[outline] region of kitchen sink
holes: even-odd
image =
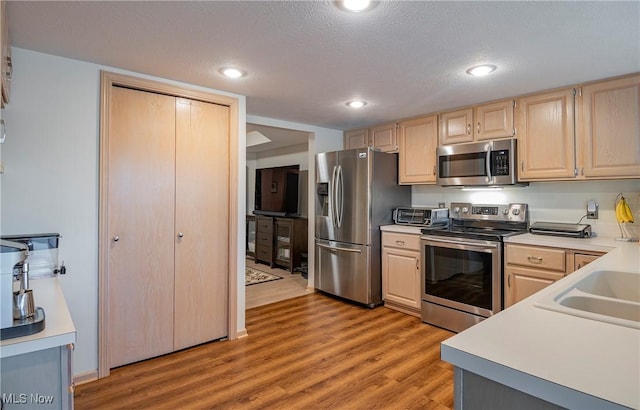
[[[584,292],[605,297],[625,300],[633,302],[640,303],[640,274],[617,271],[595,271],[583,279],[576,285],[576,289],[580,290]]]
[[[640,329],[640,273],[605,270],[598,270],[591,273],[569,287],[558,292],[547,295],[535,303],[536,307],[617,325]]]

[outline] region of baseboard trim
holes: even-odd
[[[96,369],[94,370],[93,370],[78,374],[73,376],[73,382],[75,386],[79,385],[84,384],[98,380],[98,370]]]
[[[244,329],[239,329],[237,332],[237,339],[242,339],[240,338],[248,337],[248,333],[246,329],[247,328],[242,328]]]

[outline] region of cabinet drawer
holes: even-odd
[[[256,229],[259,231],[272,233],[273,231],[273,218],[267,217],[260,216],[256,217]]]
[[[268,246],[271,247],[272,241],[272,236],[273,235],[260,232],[256,237],[256,241],[258,245]]]
[[[398,248],[409,249],[419,251],[420,249],[420,235],[403,234],[391,233],[387,232],[383,232],[382,237],[382,243],[383,247],[393,247]]]
[[[261,246],[257,246],[256,251],[256,259],[271,261],[272,257],[272,248],[270,247]]]
[[[563,273],[566,271],[565,258],[565,251],[560,249],[545,248],[537,247],[514,245],[507,245],[506,250],[506,258],[507,264],[512,264],[551,270],[555,270]]]

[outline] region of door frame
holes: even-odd
[[[108,193],[109,167],[108,149],[109,137],[109,112],[112,86],[117,86],[202,101],[222,105],[229,107],[229,191],[228,195],[229,223],[228,241],[229,245],[228,254],[228,339],[233,340],[238,338],[237,315],[238,286],[237,282],[238,263],[237,259],[238,251],[238,228],[236,223],[238,216],[238,202],[236,194],[238,190],[238,132],[239,102],[237,98],[189,88],[102,70],[100,74],[101,89],[100,106],[99,203],[98,265],[98,378],[106,377],[110,374],[108,344],[109,302],[108,285],[108,249],[110,241],[108,234],[108,224],[109,220],[108,209],[109,198]]]

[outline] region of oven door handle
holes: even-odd
[[[469,242],[462,240],[454,240],[434,238],[423,238],[423,242],[427,244],[431,244],[432,243],[437,246],[439,244],[446,244],[457,245],[460,247],[471,247],[475,249],[486,249],[490,251],[497,249],[500,243],[496,242],[495,243],[491,242],[483,243]]]

